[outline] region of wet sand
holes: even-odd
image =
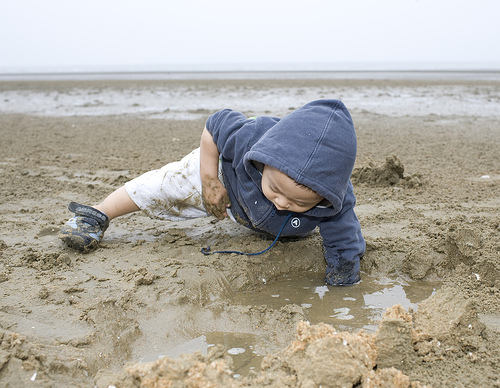
[[[0,382],[5,386],[26,386],[33,381],[39,386],[124,387],[147,386],[347,386],[420,386],[447,387],[500,386],[500,274],[500,165],[498,155],[500,140],[500,80],[427,79],[161,80],[18,81],[0,82],[0,181],[0,218],[3,229],[0,239],[0,285],[3,299],[0,310]],[[65,248],[57,238],[57,231],[70,215],[66,208],[70,200],[93,205],[132,177],[180,158],[197,146],[207,115],[226,106],[251,115],[282,115],[316,98],[341,98],[351,111],[358,134],[358,157],[353,175],[358,214],[367,243],[362,278],[383,277],[403,279],[410,283],[440,281],[442,287],[411,311],[391,307],[375,331],[361,332],[319,324],[304,305],[294,304],[233,303],[236,293],[257,292],[267,285],[308,274],[314,286],[322,286],[324,267],[319,235],[282,241],[267,254],[251,257],[200,254],[200,247],[207,245],[256,252],[268,246],[269,241],[226,220],[219,222],[209,218],[168,224],[136,213],[113,221],[100,248],[86,255]],[[237,376],[234,368],[238,355],[228,353],[227,343],[209,347],[206,355],[198,352],[152,360],[166,351],[189,349],[184,345],[206,334],[218,339],[214,332],[252,337],[254,349],[263,356],[260,368]],[[329,294],[345,291],[329,286]]]

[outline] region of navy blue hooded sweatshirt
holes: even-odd
[[[342,101],[332,99],[311,102],[282,118],[268,117],[247,118],[241,113],[228,109],[222,110],[210,116],[206,123],[206,127],[213,137],[221,156],[224,181],[231,203],[231,211],[238,222],[256,231],[277,235],[290,212],[278,210],[264,195],[261,188],[261,173],[256,162],[276,168],[297,182],[310,188],[327,200],[303,213],[294,213],[283,229],[282,236],[297,236],[304,235],[318,227],[323,240],[323,247],[326,264],[326,283],[336,285],[349,285],[359,281],[360,259],[365,250],[365,242],[362,236],[359,222],[354,212],[355,198],[350,178],[356,157],[356,137],[352,118]]]

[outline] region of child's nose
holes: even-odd
[[[283,209],[283,210],[287,209],[290,205],[288,201],[285,198],[281,197],[276,197],[275,202],[276,207],[280,210]]]

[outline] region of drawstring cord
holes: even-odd
[[[210,251],[210,245],[205,248],[201,248],[201,252],[205,255],[208,255],[218,253],[233,253],[235,254],[251,256],[263,254],[272,248],[278,240],[286,225],[286,224],[292,215],[292,213],[290,213],[287,217],[280,229],[276,237],[269,247],[259,252],[251,253],[247,253],[239,251],[225,250],[214,251]]]

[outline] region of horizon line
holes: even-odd
[[[466,71],[500,71],[500,61],[344,61],[340,62],[285,62],[263,63],[208,63],[198,64],[194,63],[164,64],[157,65],[153,64],[101,65],[73,65],[15,66],[0,66],[0,75],[25,75],[90,74],[106,74],[110,73],[121,74],[152,73],[230,73],[253,72],[385,72],[389,71],[393,72]]]

